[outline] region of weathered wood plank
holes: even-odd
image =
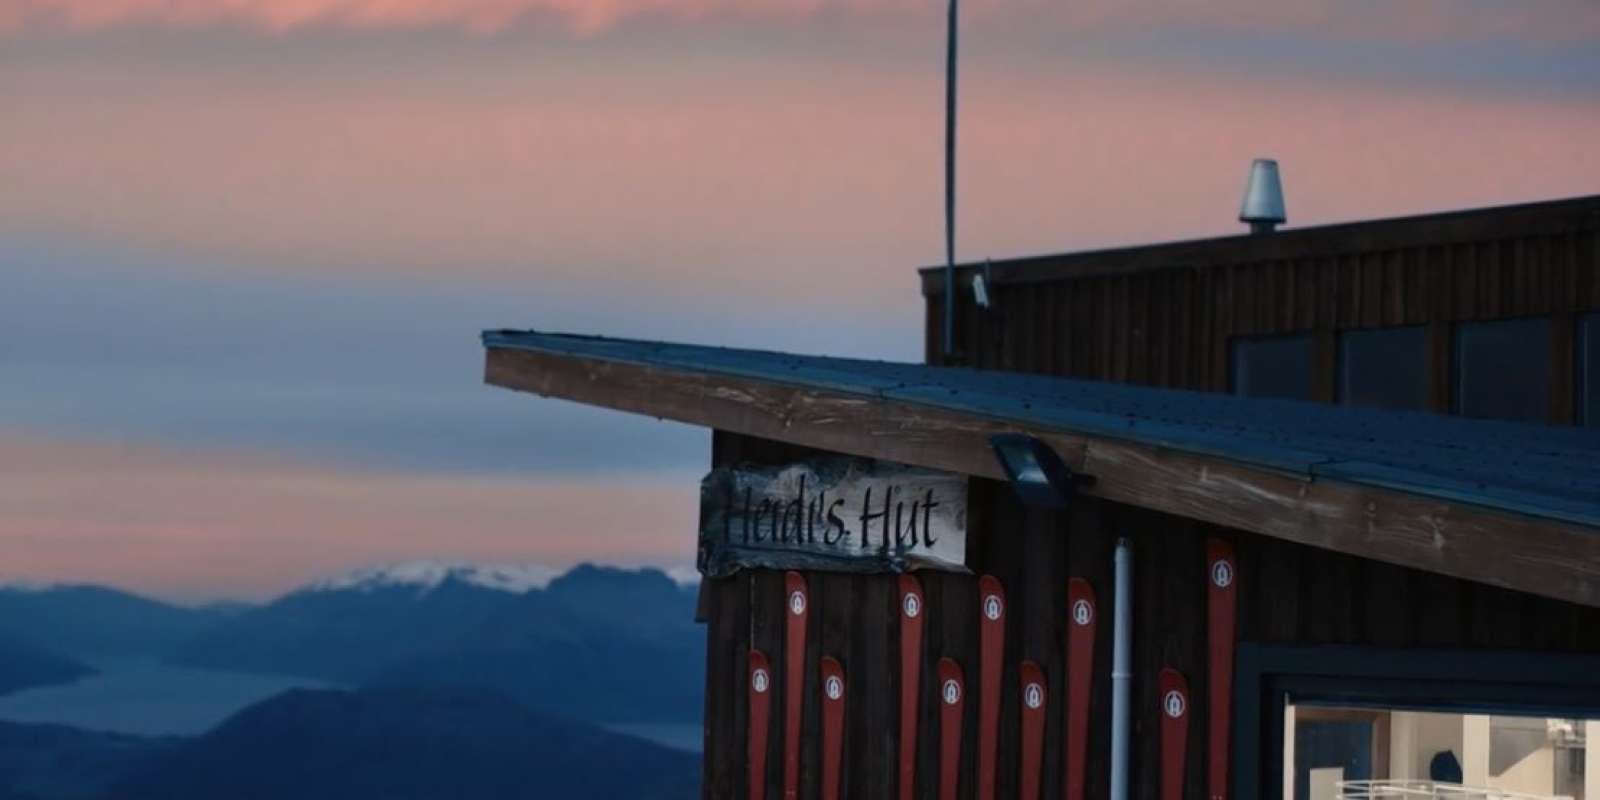
[[[1056,431],[1026,431],[1049,443],[1073,470],[1098,480],[1087,492],[1111,500],[1365,557],[1591,605],[1600,604],[1600,536],[1580,526],[1421,497],[1405,492],[1302,477],[1127,441]],[[513,349],[491,348],[486,357],[486,380],[491,384],[838,452],[1003,480],[988,443],[991,434],[1018,430],[1017,425],[930,406],[749,379]]]

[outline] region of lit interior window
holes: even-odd
[[[1285,706],[1284,797],[1304,800],[1600,800],[1600,769],[1592,780],[1585,769],[1592,748],[1600,747],[1600,722],[1580,719],[1297,704]]]

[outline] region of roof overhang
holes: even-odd
[[[1024,433],[1051,445],[1073,472],[1094,477],[1083,494],[1362,557],[1593,606],[1600,606],[1600,440],[1596,432],[1349,409],[971,370],[540,333],[486,332],[486,383],[521,391],[847,454],[1005,480],[989,441],[997,433]]]

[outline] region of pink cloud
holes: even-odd
[[[436,84],[425,71],[378,79],[318,72],[317,81],[69,68],[18,81],[0,73],[0,96],[7,97],[6,146],[0,149],[0,228],[95,238],[231,268],[435,280],[470,286],[473,279],[601,290],[629,298],[699,298],[823,314],[918,310],[911,268],[940,258],[940,96],[937,75],[873,69],[823,75],[814,64],[776,61],[758,67],[652,70],[647,63],[563,71],[532,60],[471,67]],[[1294,226],[1591,193],[1600,180],[1600,109],[1587,100],[1235,78],[1193,71],[1176,76],[1075,64],[1056,72],[971,69],[964,104],[961,254],[975,258],[1236,232],[1233,217],[1246,166],[1253,156],[1276,155],[1284,165]]]
[[[573,32],[590,35],[636,17],[685,20],[770,18],[795,19],[824,13],[933,16],[944,6],[934,0],[0,0],[0,31],[55,27],[81,31],[128,25],[152,25],[182,29],[237,25],[275,33],[308,28],[383,29],[452,28],[479,33],[497,33],[530,20],[556,19]],[[1053,3],[1040,0],[966,0],[973,14],[1003,16],[1013,13],[1056,20],[1064,31],[1174,27],[1195,30],[1303,31],[1312,34],[1387,39],[1449,36],[1538,37],[1575,41],[1600,36],[1600,10],[1591,0],[1527,0],[1489,4],[1450,0],[1398,0],[1355,4],[1344,0],[1274,3],[1251,0],[1121,0],[1117,2]]]
[[[745,17],[797,17],[827,9],[854,10],[903,10],[925,5],[911,0],[236,0],[227,3],[216,0],[6,0],[0,7],[0,24],[91,30],[123,25],[151,24],[179,28],[239,25],[275,32],[314,27],[332,27],[358,29],[452,27],[479,33],[499,32],[529,18],[558,18],[579,33],[599,32],[626,18],[649,16],[690,19],[714,16]]]
[[[332,468],[238,452],[199,451],[87,441],[65,441],[0,432],[0,579],[104,583],[173,597],[266,597],[313,579],[358,566],[428,558],[567,566],[580,561],[681,566],[693,563],[698,497],[696,475],[572,477],[419,475]]]

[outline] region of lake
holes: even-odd
[[[0,719],[16,722],[61,724],[86,729],[141,735],[196,735],[206,731],[239,710],[292,688],[340,688],[333,684],[302,677],[252,674],[179,667],[153,661],[128,660],[91,663],[100,673],[74,683],[36,688],[0,697]]]

